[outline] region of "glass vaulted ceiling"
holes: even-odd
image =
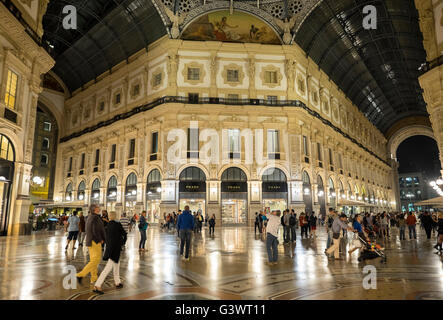
[[[56,60],[56,64],[53,70],[65,83],[72,92],[88,82],[95,79],[101,74],[121,62],[126,60],[130,56],[166,34],[166,29],[151,0],[57,0],[49,2],[48,8],[43,20],[44,33],[43,40],[51,49],[51,53]],[[67,5],[72,5],[76,7],[78,16],[77,30],[64,30],[62,9]]]
[[[304,22],[296,34],[295,40],[320,67],[339,87],[377,128],[385,133],[396,121],[406,117],[418,115],[427,115],[426,107],[418,81],[419,68],[426,60],[426,54],[422,43],[423,39],[419,28],[418,14],[413,1],[404,0],[359,1],[355,0],[323,0]],[[362,26],[364,5],[375,5],[378,10],[378,24],[376,30],[365,30]]]

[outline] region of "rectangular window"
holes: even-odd
[[[239,82],[239,74],[238,70],[227,70],[227,78],[228,82]]]
[[[114,163],[116,159],[116,144],[113,144],[111,148],[111,152],[110,163]]]
[[[96,149],[95,156],[94,166],[98,166],[99,164],[100,150],[98,149]]]
[[[81,162],[80,169],[84,169],[85,163],[85,153],[82,153],[81,158]]]
[[[317,149],[318,159],[320,162],[323,161],[322,156],[321,147],[320,143],[317,143]]]
[[[238,129],[228,129],[228,137],[229,149],[229,153],[239,153],[240,151],[240,130]]]
[[[239,99],[239,95],[237,94],[228,94],[227,97],[228,101],[231,100],[231,101],[235,101]]]
[[[49,139],[47,138],[43,138],[42,147],[42,149],[47,149],[45,150],[49,149],[50,143]]]
[[[43,127],[44,131],[50,132],[51,130],[51,123],[49,122],[44,122],[44,123]]]
[[[141,85],[137,84],[133,87],[133,96],[138,96],[140,92],[140,86]]]
[[[272,84],[277,84],[277,72],[275,71],[265,71],[265,83]]]
[[[151,153],[154,154],[158,153],[158,132],[153,132],[152,135],[152,148]]]
[[[68,172],[71,172],[72,171],[72,167],[73,159],[71,156],[69,160]]]
[[[104,111],[105,104],[103,100],[102,102],[100,102],[99,106],[99,110],[100,112]]]
[[[198,158],[199,144],[199,129],[197,128],[188,128],[188,133],[187,142],[188,150],[187,154],[188,158]]]
[[[119,92],[117,95],[116,93],[115,100],[115,104],[119,104],[121,101],[121,95]]]
[[[199,97],[198,93],[189,93],[188,96],[189,103],[192,103],[197,104],[199,101]]]
[[[271,159],[280,159],[279,138],[279,131],[277,130],[272,129],[267,131],[267,138],[268,158]]]
[[[190,80],[200,80],[200,69],[198,68],[188,68],[187,79]]]
[[[333,160],[332,150],[333,149],[329,148],[329,162],[332,167],[334,165]]]
[[[155,75],[154,78],[154,87],[160,86],[162,81],[162,73],[159,73]]]
[[[46,166],[48,163],[48,155],[44,154],[42,154],[41,157],[41,166]]]
[[[303,136],[303,151],[305,156],[309,156],[309,154],[308,141],[306,136]]]
[[[129,145],[129,154],[128,159],[133,159],[135,156],[135,139],[131,139]]]
[[[274,104],[278,101],[278,97],[277,96],[269,95],[267,97],[267,101],[270,103]]]
[[[15,109],[17,91],[18,77],[18,75],[10,70],[8,70],[8,75],[6,84],[5,103],[6,107],[10,109]]]
[[[338,154],[339,166],[339,168],[343,169],[342,158],[341,154]]]

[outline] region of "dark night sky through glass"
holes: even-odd
[[[436,178],[440,176],[440,162],[438,156],[438,148],[436,142],[431,138],[424,136],[414,136],[407,139],[401,143],[397,150],[397,158],[400,164],[399,173],[419,172],[423,172],[425,176],[432,178]]]

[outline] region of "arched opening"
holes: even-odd
[[[222,225],[237,224],[246,224],[247,222],[248,195],[247,180],[247,176],[242,169],[235,167],[230,167],[223,172],[221,178],[222,220]]]
[[[399,144],[396,154],[396,157],[399,163],[398,172],[398,180],[400,203],[400,208],[402,212],[406,212],[417,211],[425,209],[431,209],[431,207],[424,207],[415,205],[415,203],[425,200],[434,198],[440,195],[429,185],[431,181],[435,181],[441,177],[441,165],[439,157],[439,152],[437,144],[434,139],[428,136],[424,136],[420,135],[407,138]],[[383,202],[388,199],[383,195]]]
[[[128,176],[126,180],[125,189],[125,210],[129,210],[131,214],[135,207],[137,200],[137,178],[136,174],[132,172]]]
[[[336,206],[336,193],[334,183],[331,177],[330,177],[328,181],[328,191],[329,189],[328,198],[328,202],[330,206],[331,207],[335,208]]]
[[[12,143],[9,138],[1,134],[0,135],[0,235],[2,236],[7,235],[8,226],[9,222],[9,218],[11,199],[11,191],[13,183],[14,177],[14,173],[15,151]]]
[[[65,198],[66,201],[73,201],[72,192],[73,186],[72,188],[72,183],[69,183],[66,189]]]
[[[49,200],[53,199],[54,193],[55,174],[59,132],[57,120],[54,115],[47,106],[40,101],[39,100],[36,115],[33,149],[32,172],[32,177],[38,177],[42,184],[30,184],[30,195],[32,203],[38,203],[43,200]]]
[[[186,168],[180,173],[179,180],[179,207],[182,211],[186,205],[189,205],[191,212],[200,212],[204,217],[206,210],[205,206],[206,204],[206,176],[202,169],[192,166]]]
[[[115,206],[117,199],[117,179],[115,176],[111,176],[111,177],[108,181],[107,187],[106,198],[106,208],[108,212],[113,211],[115,210]]]
[[[85,190],[86,188],[85,181],[81,181],[81,182],[78,187],[77,198],[77,200],[82,201],[85,199]]]
[[[100,202],[100,181],[97,177],[93,182],[91,190],[91,196],[90,200],[91,204],[99,204]]]
[[[317,177],[317,186],[318,190],[317,193],[318,201],[320,208],[319,216],[325,216],[326,214],[326,203],[323,180],[321,176],[319,174]]]
[[[263,205],[265,209],[269,207],[269,210],[280,210],[281,213],[288,208],[288,193],[287,178],[285,173],[281,170],[277,168],[269,168],[262,174],[262,193]]]
[[[305,171],[303,171],[302,178],[302,182],[303,182],[302,186],[303,190],[303,200],[305,207],[305,212],[312,212],[312,189],[310,179],[308,173]]]
[[[146,194],[146,199],[147,208],[146,208],[148,220],[152,223],[158,223],[160,216],[160,210],[161,190],[162,192],[161,185],[161,179],[162,179],[160,171],[157,169],[153,169],[148,175],[147,179]]]

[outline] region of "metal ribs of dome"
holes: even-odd
[[[294,39],[300,46],[339,87],[377,128],[384,133],[396,122],[409,116],[427,116],[426,107],[418,80],[420,72],[419,67],[426,62],[426,55],[423,45],[423,40],[418,21],[418,14],[413,1],[384,0],[370,1],[340,0],[323,0],[303,23]],[[376,5],[378,21],[376,30],[365,30],[362,26],[364,5]]]
[[[260,9],[253,0],[234,0],[233,8],[247,11],[258,16],[273,25],[272,17],[284,18],[297,15],[294,40],[340,88],[377,128],[385,133],[393,123],[410,116],[428,116],[418,81],[419,67],[427,60],[418,23],[418,14],[413,1],[387,0],[260,0]],[[135,53],[166,34],[169,20],[160,5],[153,5],[161,2],[173,11],[186,12],[187,16],[182,27],[198,16],[212,10],[229,8],[230,1],[196,0],[59,0],[50,2],[43,22],[45,31],[43,39],[54,46],[53,54],[56,60],[54,70],[62,79],[71,91],[76,90]],[[78,13],[78,30],[65,30],[62,26],[62,8],[69,4],[76,6]],[[378,29],[369,31],[362,28],[363,7],[368,4],[375,5],[378,10]]]

